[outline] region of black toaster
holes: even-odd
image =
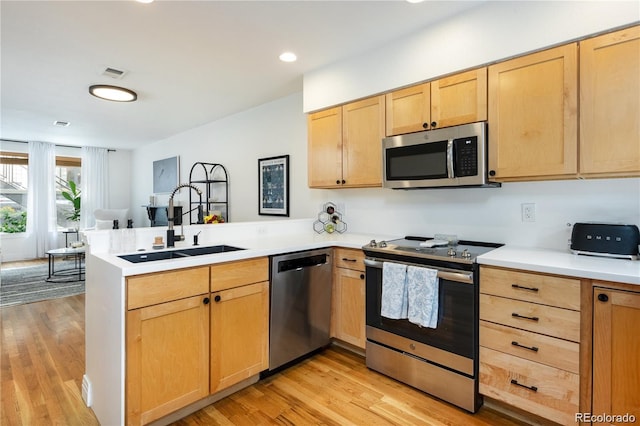
[[[640,232],[637,225],[610,224],[602,223],[575,223],[573,226],[570,245],[571,251],[576,254],[584,254],[634,259],[638,259],[640,239]]]

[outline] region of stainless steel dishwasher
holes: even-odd
[[[332,274],[331,249],[319,249],[275,256],[271,256],[270,334],[269,372],[325,346],[330,343],[330,325]]]

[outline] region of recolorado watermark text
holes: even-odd
[[[625,414],[604,414],[582,413],[575,413],[575,422],[600,423],[635,423],[636,419],[635,415],[627,413]]]

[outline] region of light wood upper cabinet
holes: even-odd
[[[580,174],[587,176],[640,176],[640,25],[630,28],[585,40],[580,42]]]
[[[488,119],[489,123],[489,173],[495,181],[510,181],[573,178],[577,175],[578,140],[577,136],[578,118],[578,83],[577,44],[573,43],[510,60],[490,66],[488,71],[489,103]]]
[[[382,182],[381,141],[384,136],[384,96],[376,96],[342,106],[309,114],[308,119],[308,187],[317,188],[370,187],[380,187]]]
[[[339,187],[342,179],[342,107],[336,107],[307,115],[308,127],[308,187],[317,188]]]
[[[385,100],[386,112],[386,136],[396,135],[420,131],[430,128],[431,116],[430,102],[431,94],[431,83],[423,83],[386,94]]]
[[[394,91],[386,95],[386,135],[389,136],[431,129],[487,120],[487,67],[477,69],[457,74],[437,80]]]
[[[592,413],[623,414],[629,413],[639,419],[640,415],[640,364],[639,360],[640,348],[640,292],[624,291],[598,287],[593,288],[593,400]],[[607,285],[596,281],[595,285]]]

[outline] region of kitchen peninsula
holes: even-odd
[[[170,280],[173,286],[172,300],[190,301],[196,311],[203,306],[200,299],[209,294],[209,267],[212,281],[227,272],[235,278],[240,274],[247,281],[243,284],[268,282],[267,256],[317,248],[337,246],[358,250],[372,239],[388,239],[393,237],[384,235],[344,234],[317,234],[312,229],[313,221],[305,219],[267,222],[231,223],[220,225],[194,225],[185,227],[185,240],[176,244],[176,251],[191,246],[192,236],[198,232],[201,246],[224,244],[245,249],[231,252],[137,263],[131,263],[117,256],[123,253],[133,253],[140,249],[150,252],[154,237],[163,234],[164,228],[136,228],[135,237],[125,234],[132,230],[90,231],[86,236],[89,247],[87,257],[86,320],[86,373],[83,379],[83,397],[102,424],[130,424],[132,415],[127,413],[126,394],[131,391],[128,387],[131,378],[127,374],[127,334],[131,333],[129,312],[132,307],[142,307],[146,304],[156,306],[170,305],[162,300],[166,287],[154,286],[154,282]],[[265,367],[238,383],[222,391],[209,394],[208,373],[204,377],[207,382],[203,396],[195,398],[196,404],[175,402],[175,410],[169,405],[164,408],[171,412],[188,405],[196,410],[258,380],[258,374]],[[149,277],[133,294],[129,288],[134,276],[136,280]],[[138,407],[134,415],[138,423],[149,423],[141,413],[146,411],[145,407]],[[193,339],[197,334],[196,327],[182,327],[183,332]],[[174,274],[184,272],[190,274],[186,280]],[[207,345],[207,354],[204,358],[209,362]],[[232,268],[223,269],[226,264]]]
[[[176,251],[190,247],[193,235],[200,232],[199,239],[202,246],[225,244],[245,249],[223,253],[138,263],[131,263],[117,256],[123,252],[132,253],[141,248],[150,253],[154,237],[163,233],[163,228],[139,228],[126,238],[126,230],[88,232],[86,308],[86,372],[83,382],[83,396],[102,424],[129,424],[126,397],[130,378],[126,373],[129,324],[128,307],[132,297],[127,288],[132,279],[161,275],[175,277],[175,273],[187,271],[192,274],[188,280],[174,279],[173,284],[180,284],[176,298],[194,305],[193,309],[201,309],[203,298],[210,296],[209,281],[222,274],[213,270],[229,265],[239,266],[232,269],[234,277],[244,281],[244,288],[255,288],[256,300],[263,300],[258,296],[268,278],[266,257],[283,253],[327,247],[341,247],[347,249],[359,249],[373,239],[386,240],[398,237],[378,234],[316,234],[312,229],[313,219],[300,219],[263,222],[231,223],[220,225],[195,225],[185,227],[185,240],[177,244]],[[614,282],[633,287],[639,284],[640,262],[627,262],[614,259],[579,257],[564,252],[532,249],[521,249],[505,246],[478,258],[481,266],[529,270],[537,273],[578,277],[585,283],[597,282]],[[258,371],[219,392],[209,392],[208,374],[205,394],[191,402],[176,406],[168,412],[176,411],[179,417],[187,415],[189,411],[180,411],[179,407],[186,406],[193,410],[201,408],[258,380]],[[142,287],[135,297],[149,300],[155,307],[164,305],[160,301],[152,302],[157,295],[151,287]],[[196,335],[199,327],[181,327],[185,334]],[[590,363],[581,358],[582,368],[591,368]],[[590,370],[581,371],[581,377],[590,375]],[[147,423],[142,415],[138,423]],[[190,301],[196,294],[195,303]],[[137,415],[146,408],[141,407]]]

